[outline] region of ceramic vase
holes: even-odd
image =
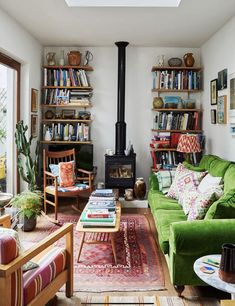
[[[192,67],[194,64],[195,60],[193,56],[193,53],[186,53],[183,58],[184,60],[185,66],[188,67]]]
[[[140,200],[143,200],[145,196],[146,192],[146,185],[143,178],[137,178],[135,183],[134,185],[134,189],[135,197]]]
[[[81,53],[78,51],[69,51],[71,52],[67,54],[68,56],[68,61],[69,65],[74,66],[79,66],[81,61]]]

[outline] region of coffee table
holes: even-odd
[[[221,255],[217,254],[212,254],[214,255],[208,255],[197,259],[194,264],[194,270],[197,275],[201,279],[206,283],[220,290],[227,292],[231,294],[231,299],[235,301],[235,284],[229,283],[226,282],[221,279],[220,278],[218,274],[219,270],[219,268],[203,263],[206,259],[212,259],[216,261],[220,262]],[[207,266],[214,269],[215,271],[214,273],[210,274],[204,273],[199,269],[203,266]]]
[[[120,226],[121,210],[121,204],[118,200],[116,206],[116,223],[114,227],[95,227],[89,228],[85,227],[80,223],[80,219],[78,222],[76,228],[77,231],[82,232],[82,235],[80,245],[78,251],[78,257],[77,262],[79,262],[80,257],[82,249],[84,243],[106,243],[110,241],[89,240],[85,241],[85,234],[88,233],[108,233],[111,242],[113,254],[115,262],[116,265],[117,263],[117,258],[116,251],[115,247],[114,234],[119,231]]]

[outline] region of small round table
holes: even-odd
[[[209,285],[214,287],[220,290],[227,292],[231,294],[231,299],[235,301],[235,284],[229,283],[226,282],[221,279],[220,278],[218,274],[219,268],[213,266],[203,262],[207,260],[207,259],[211,259],[215,261],[220,262],[221,255],[215,254],[211,255],[209,255],[201,257],[196,260],[194,264],[194,270],[198,277],[203,280],[203,281]],[[200,269],[203,266],[212,268],[216,271],[214,273],[210,274],[202,272]]]

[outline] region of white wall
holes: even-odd
[[[210,105],[210,81],[218,77],[218,72],[226,68],[228,69],[228,81],[230,74],[235,72],[235,42],[234,38],[235,26],[235,16],[209,40],[201,47],[201,57],[202,65],[204,68],[204,90],[202,95],[203,107],[204,111],[203,116],[203,125],[206,137],[206,152],[218,155],[223,158],[231,160],[235,160],[235,138],[230,135],[229,130],[229,121],[234,119],[228,119],[228,124],[210,124],[210,110],[217,108]],[[228,95],[227,105],[229,109],[229,81],[228,84],[228,89],[223,90],[218,92],[219,95]]]
[[[127,126],[127,144],[130,139],[133,144],[134,149],[137,154],[137,160],[136,175],[144,178],[147,182],[152,162],[150,156],[149,144],[152,136],[151,130],[153,121],[152,104],[153,96],[151,92],[152,84],[152,79],[151,68],[156,63],[157,55],[164,54],[166,58],[166,65],[168,59],[172,57],[181,57],[188,52],[193,52],[196,61],[195,65],[199,65],[200,53],[199,49],[177,48],[166,48],[134,47],[128,46],[126,50],[127,57],[126,60],[126,114],[125,119]],[[108,148],[115,150],[115,127],[117,107],[117,46],[112,47],[67,48],[63,47],[59,48],[48,47],[44,49],[44,54],[50,51],[56,52],[57,60],[60,58],[60,50],[65,50],[65,55],[71,50],[78,50],[84,54],[86,50],[90,50],[94,56],[94,60],[90,64],[95,69],[90,75],[91,82],[94,89],[94,94],[92,100],[94,107],[90,110],[94,117],[91,135],[94,145],[94,165],[98,165],[98,173],[97,180],[104,181],[104,159],[105,149]]]
[[[19,24],[13,19],[0,9],[0,52],[1,52],[13,58],[22,64],[21,69],[21,119],[30,126],[30,112],[31,88],[35,88],[40,90],[41,84],[41,74],[42,52],[42,47],[40,43],[33,37]]]

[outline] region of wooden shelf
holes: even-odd
[[[92,144],[92,141],[39,141],[43,144]]]
[[[87,90],[92,90],[94,89],[90,86],[42,86],[42,89],[72,89]]]
[[[193,90],[185,89],[179,89],[181,90],[175,89],[163,89],[165,88],[157,89],[153,88],[152,91],[153,92],[180,92],[193,93],[197,93],[203,91],[200,89],[191,89]]]
[[[60,66],[52,66],[44,65],[43,68],[52,69],[71,69],[69,68],[76,69],[81,69],[87,71],[93,71],[93,67],[89,66],[72,66],[68,65]]]
[[[202,112],[202,110],[200,109],[185,109],[169,108],[152,108],[152,111],[165,112]]]
[[[155,148],[153,149],[152,147],[152,151],[156,152],[163,151],[177,151],[177,148]]]
[[[156,129],[152,129],[152,132],[169,132],[184,133],[200,133],[203,131],[201,130],[164,130]]]
[[[71,107],[76,108],[76,107],[80,108],[78,107],[83,108],[91,108],[92,106],[92,104],[90,104],[86,106],[80,105],[77,103],[70,103],[66,104],[55,105],[51,104],[41,104],[41,107],[44,108],[64,108]]]
[[[152,72],[155,71],[170,70],[187,70],[198,71],[202,70],[202,67],[188,67],[184,66],[176,67],[165,66],[161,67],[157,66],[153,66],[152,68]]]
[[[77,122],[80,123],[78,122],[83,123],[88,123],[92,122],[92,120],[78,119],[42,119],[42,123],[48,123],[53,122],[58,123],[62,122],[60,123],[75,123]]]

